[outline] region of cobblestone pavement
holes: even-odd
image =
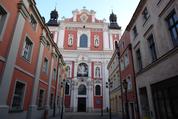
[[[102,113],[64,113],[64,115],[63,119],[109,119],[109,113],[104,113],[102,117],[101,114]],[[112,114],[112,119],[118,119],[122,119],[118,117],[120,116],[116,116],[115,114]],[[60,119],[60,116],[58,115],[55,117],[49,119]]]

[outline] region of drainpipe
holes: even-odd
[[[138,112],[137,113],[138,119],[140,119],[139,109],[138,100],[137,87],[136,82],[136,78],[134,65],[133,54],[132,50],[132,46],[133,45],[129,44],[129,49],[131,53],[131,58],[133,66],[132,64],[132,66],[134,79],[135,89],[136,100],[137,110]]]
[[[119,47],[117,42],[115,42],[116,53],[118,57],[119,68],[120,80],[121,96],[121,100],[122,110],[122,119],[124,119],[124,111],[123,98],[123,94],[122,81],[122,76],[121,75],[122,71],[121,73],[120,59],[120,52]]]

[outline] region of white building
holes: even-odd
[[[106,82],[108,82],[108,75],[107,66],[110,59],[112,55],[114,47],[114,41],[119,40],[121,33],[121,28],[117,24],[117,19],[116,15],[112,13],[110,16],[110,23],[106,23],[105,20],[100,20],[96,19],[95,13],[96,12],[92,10],[88,11],[87,9],[83,8],[84,9],[72,11],[73,15],[71,18],[67,18],[57,22],[58,14],[56,10],[51,12],[51,18],[48,23],[49,28],[53,35],[54,40],[57,44],[63,56],[66,63],[67,76],[67,80],[65,92],[65,107],[66,111],[81,112],[87,112],[98,111],[102,109],[106,109],[109,105],[108,89],[106,87]]]

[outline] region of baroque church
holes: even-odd
[[[93,10],[88,10],[84,8],[80,10],[76,9],[77,10],[72,11],[73,16],[70,18],[65,18],[61,20],[58,20],[58,13],[56,9],[52,11],[50,15],[50,19],[47,24],[52,34],[54,42],[56,43],[60,51],[63,55],[64,60],[66,64],[66,72],[65,97],[64,104],[65,102],[65,111],[76,112],[93,112],[103,110],[107,110],[109,107],[109,99],[108,78],[108,73],[107,66],[110,59],[113,53],[114,46],[114,42],[119,40],[121,36],[121,27],[117,23],[117,16],[112,12],[109,17],[110,23],[107,23],[105,19],[104,20],[100,20],[96,18],[96,12]]]

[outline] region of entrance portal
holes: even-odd
[[[86,98],[78,98],[78,112],[86,112]]]

